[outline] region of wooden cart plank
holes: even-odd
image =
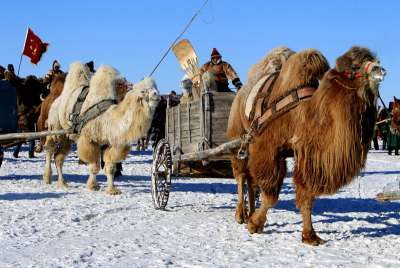
[[[182,155],[180,157],[176,156],[173,157],[173,161],[179,161],[183,162],[192,161],[199,161],[208,159],[210,157],[214,157],[228,152],[231,150],[239,148],[241,141],[240,139],[237,139],[230,141],[220,145],[220,146],[210,149],[202,151],[195,152]]]

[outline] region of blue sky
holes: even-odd
[[[388,74],[381,87],[381,94],[386,103],[395,95],[400,96],[398,88],[400,81],[400,14],[400,1],[360,1],[356,0],[324,1],[263,1],[211,0],[184,36],[189,39],[195,48],[201,63],[208,61],[212,47],[218,48],[224,59],[230,62],[237,71],[241,78],[245,83],[248,69],[275,46],[284,45],[296,50],[312,47],[318,49],[325,55],[332,67],[336,58],[353,45],[360,45],[368,47],[377,53]],[[26,32],[27,25],[45,41],[50,43],[49,49],[37,66],[32,65],[25,56],[21,68],[21,75],[34,74],[41,77],[50,68],[53,60],[58,59],[61,63],[63,70],[67,70],[70,63],[76,60],[86,61],[95,60],[95,68],[104,63],[116,67],[128,80],[135,82],[149,74],[170,44],[181,31],[197,9],[202,5],[203,0],[181,1],[177,0],[161,1],[71,1],[36,1],[30,5],[25,1],[2,1],[0,13],[1,22],[0,64],[4,66],[11,62],[17,68]],[[179,81],[183,74],[172,52],[165,59],[154,76],[161,92],[165,93],[173,89],[179,89]]]

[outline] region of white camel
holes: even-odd
[[[100,170],[100,162],[101,146],[107,146],[104,151],[105,171],[107,178],[107,193],[113,195],[122,193],[114,185],[114,178],[115,164],[125,159],[129,152],[133,142],[146,134],[150,126],[155,108],[160,98],[155,82],[152,78],[148,77],[133,86],[120,103],[112,105],[103,113],[86,124],[78,135],[72,135],[68,137],[77,143],[77,149],[80,159],[88,164],[90,174],[87,183],[88,190],[99,190],[99,186],[96,180],[96,176]],[[58,129],[70,129],[72,125],[69,115],[72,111],[75,102],[82,88],[88,80],[89,76],[81,75],[86,72],[86,67],[80,63],[72,63],[67,77],[63,92],[51,107],[49,115],[49,128],[53,130]],[[115,81],[120,78],[117,70],[109,66],[101,66],[90,80],[89,92],[82,106],[81,115],[94,104],[106,99],[116,99]],[[47,183],[51,183],[51,159],[54,154],[58,175],[58,186],[66,186],[62,174],[62,164],[70,149],[65,137],[48,137],[46,141],[46,166],[43,179]]]

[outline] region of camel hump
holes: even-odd
[[[110,66],[106,65],[101,65],[98,69],[93,76],[90,81],[89,87],[89,91],[85,100],[82,106],[81,114],[85,113],[89,108],[96,104],[108,99],[112,100],[116,100],[115,80],[119,78],[119,72],[114,68]]]
[[[261,98],[267,97],[268,93],[269,92],[270,92],[273,86],[276,76],[277,78],[278,72],[274,72],[265,75],[259,79],[255,85],[251,88],[246,98],[245,105],[245,114],[248,119],[250,119],[254,113],[254,112],[256,105],[258,99]]]

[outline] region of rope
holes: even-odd
[[[171,44],[158,63],[154,68],[150,74],[151,77],[168,54],[177,41],[180,39],[187,30],[198,15],[200,12],[202,10],[209,0],[205,0],[205,1],[198,11],[195,13],[191,19],[187,24],[184,29],[178,36]]]

